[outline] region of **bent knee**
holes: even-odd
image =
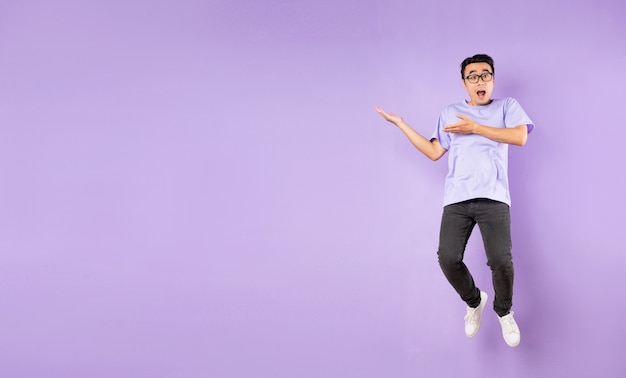
[[[446,250],[440,249],[437,253],[438,257],[438,261],[441,266],[453,266],[462,263],[463,258],[462,254],[451,252]]]
[[[506,271],[511,269],[513,268],[513,264],[512,259],[510,256],[504,256],[496,258],[492,258],[488,261],[487,265],[489,265],[492,270]]]

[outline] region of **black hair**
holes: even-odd
[[[467,58],[462,61],[461,66],[461,73],[462,79],[465,79],[464,72],[465,69],[467,65],[474,63],[487,63],[491,66],[492,72],[493,73],[495,73],[494,64],[494,63],[493,59],[489,56],[485,54],[477,54],[475,55]]]

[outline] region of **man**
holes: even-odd
[[[400,116],[386,112],[376,105],[376,109],[383,118],[397,126],[417,149],[433,160],[437,160],[449,151],[449,171],[445,181],[444,207],[441,224],[438,254],[438,261],[447,279],[467,306],[465,321],[465,332],[468,337],[474,337],[480,328],[482,312],[488,297],[486,293],[478,289],[463,259],[466,245],[474,226],[478,224],[483,240],[488,264],[492,272],[492,279],[495,295],[493,307],[499,318],[504,339],[509,346],[514,347],[520,343],[520,331],[511,311],[514,273],[511,252],[508,171],[508,144],[523,146],[535,125],[514,98],[492,99],[494,84],[494,61],[489,55],[479,54],[465,59],[461,64],[462,83],[469,96],[469,100],[445,107],[440,115],[437,127],[431,138],[427,139],[409,126]]]

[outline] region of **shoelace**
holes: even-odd
[[[519,333],[515,325],[516,325],[512,316],[509,316],[503,319],[503,325],[504,331],[508,334],[515,333]]]
[[[477,318],[477,313],[478,307],[476,308],[470,308],[472,309],[468,311],[465,317],[465,319],[466,323],[471,324],[477,323],[478,319]]]

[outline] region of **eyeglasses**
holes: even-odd
[[[479,82],[479,79],[482,79],[483,82],[490,82],[493,78],[493,73],[489,72],[485,72],[480,75],[474,74],[473,74],[466,76],[465,79],[470,83],[475,84]]]

